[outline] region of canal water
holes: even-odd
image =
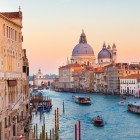
[[[78,120],[82,121],[81,122],[81,140],[139,140],[140,138],[140,115],[132,113],[127,111],[127,104],[123,106],[119,105],[118,102],[120,101],[120,97],[116,95],[103,95],[86,93],[75,93],[65,93],[52,91],[48,90],[44,90],[43,93],[44,96],[49,96],[51,97],[53,106],[51,111],[46,113],[42,113],[42,118],[45,117],[46,130],[49,136],[49,133],[50,129],[54,128],[55,123],[54,120],[54,113],[56,108],[58,107],[59,109],[59,115],[60,129],[59,133],[60,137],[63,140],[74,140],[74,124],[77,123],[78,125]],[[72,98],[72,95],[79,96],[89,96],[91,99],[92,103],[93,104],[84,106],[85,105],[76,104]],[[43,123],[43,119],[40,119],[40,115],[39,113],[37,114],[33,113],[33,118],[31,122],[33,129],[33,124],[38,124],[38,137],[42,128],[41,128]],[[92,122],[93,117],[98,116],[96,115],[100,115],[104,118],[105,123],[104,127],[95,127]],[[128,97],[125,101],[127,103],[131,101],[138,101],[139,99],[131,97]],[[63,102],[64,100],[65,109],[65,113],[63,113]]]

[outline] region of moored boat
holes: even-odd
[[[140,114],[140,102],[131,102],[129,103],[128,104],[128,108],[127,106],[128,111],[134,112],[135,113]]]
[[[95,126],[104,126],[104,120],[99,116],[93,118],[93,122]]]
[[[119,104],[120,105],[125,105],[125,102],[124,101],[120,101]]]
[[[52,105],[48,106],[44,105],[40,105],[39,107],[38,105],[37,111],[49,112],[52,107]]]
[[[88,97],[84,97],[72,96],[72,97],[75,101],[76,103],[83,104],[91,104],[91,99]]]

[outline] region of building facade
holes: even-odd
[[[32,79],[34,87],[41,88],[50,88],[52,84],[57,78],[58,77],[45,77],[41,71],[41,69],[39,69],[37,74],[35,75],[33,75],[33,79]]]
[[[24,133],[24,128],[22,124],[24,120],[26,120],[28,116],[28,111],[29,81],[28,83],[29,67],[28,60],[26,56],[26,50],[22,48],[23,37],[22,34],[22,13],[19,8],[19,12],[0,12],[0,140],[10,140],[15,137],[17,137],[22,134]]]
[[[68,64],[68,65],[60,67],[59,70],[59,87],[57,88],[64,90],[62,91],[66,91],[79,90],[80,88],[80,77],[83,70],[83,67],[79,64]]]
[[[140,75],[138,74],[131,74],[133,75],[129,75],[125,77],[120,78],[120,94],[134,95],[135,97],[139,97],[139,84],[138,80],[140,77]]]

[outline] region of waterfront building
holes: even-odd
[[[29,73],[29,67],[28,60],[26,54],[26,50],[22,48],[22,44],[23,40],[22,31],[23,26],[22,25],[22,13],[19,8],[19,12],[0,12],[0,140],[11,140],[24,133],[24,128],[23,124],[26,119],[27,122],[28,118],[28,108],[29,86],[28,77]]]
[[[118,64],[113,64],[106,66],[105,67],[105,73],[107,80],[107,84],[108,92],[116,93],[120,93],[120,78],[128,76],[134,74],[138,74],[140,73],[140,69],[139,65],[135,65],[126,63],[116,63]]]
[[[138,78],[137,89],[136,88],[137,94],[136,92],[136,97],[140,97],[140,78]]]
[[[133,95],[136,97],[138,97],[139,93],[138,95],[139,91],[139,84],[138,80],[140,79],[140,74],[133,74],[129,75],[125,77],[120,78],[120,94],[124,94]]]
[[[32,78],[33,84],[33,86],[39,88],[40,87],[44,88],[47,87],[51,87],[52,83],[58,78],[56,76],[48,77],[44,76],[43,73],[42,73],[40,68],[39,67],[38,73],[35,75],[33,75],[33,80]]]
[[[86,69],[81,73],[80,80],[80,91],[85,92],[93,92],[94,90],[94,84],[93,77],[94,79],[93,75],[94,73],[93,69]]]
[[[77,63],[84,66],[86,65],[87,66],[91,66],[91,67],[95,66],[95,59],[96,61],[93,49],[87,42],[86,36],[83,30],[82,32],[79,40],[79,44],[77,44],[74,48],[72,52],[71,63],[73,64]]]
[[[82,66],[79,64],[78,64],[74,63],[76,64],[70,64],[63,66],[59,68],[59,89],[61,89],[65,91],[78,90],[79,90],[80,86],[80,76],[83,70],[84,70]]]
[[[117,63],[117,51],[116,46],[117,45],[113,44],[112,49],[109,44],[107,48],[105,43],[104,42],[102,49],[98,54],[98,64],[103,67],[104,66],[114,63]]]
[[[104,67],[97,67],[99,68],[95,68],[94,71],[94,88],[95,92],[99,92],[106,93],[107,91],[107,85],[105,73]]]

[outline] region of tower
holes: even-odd
[[[117,63],[117,51],[115,43],[114,43],[112,47],[112,63]]]

